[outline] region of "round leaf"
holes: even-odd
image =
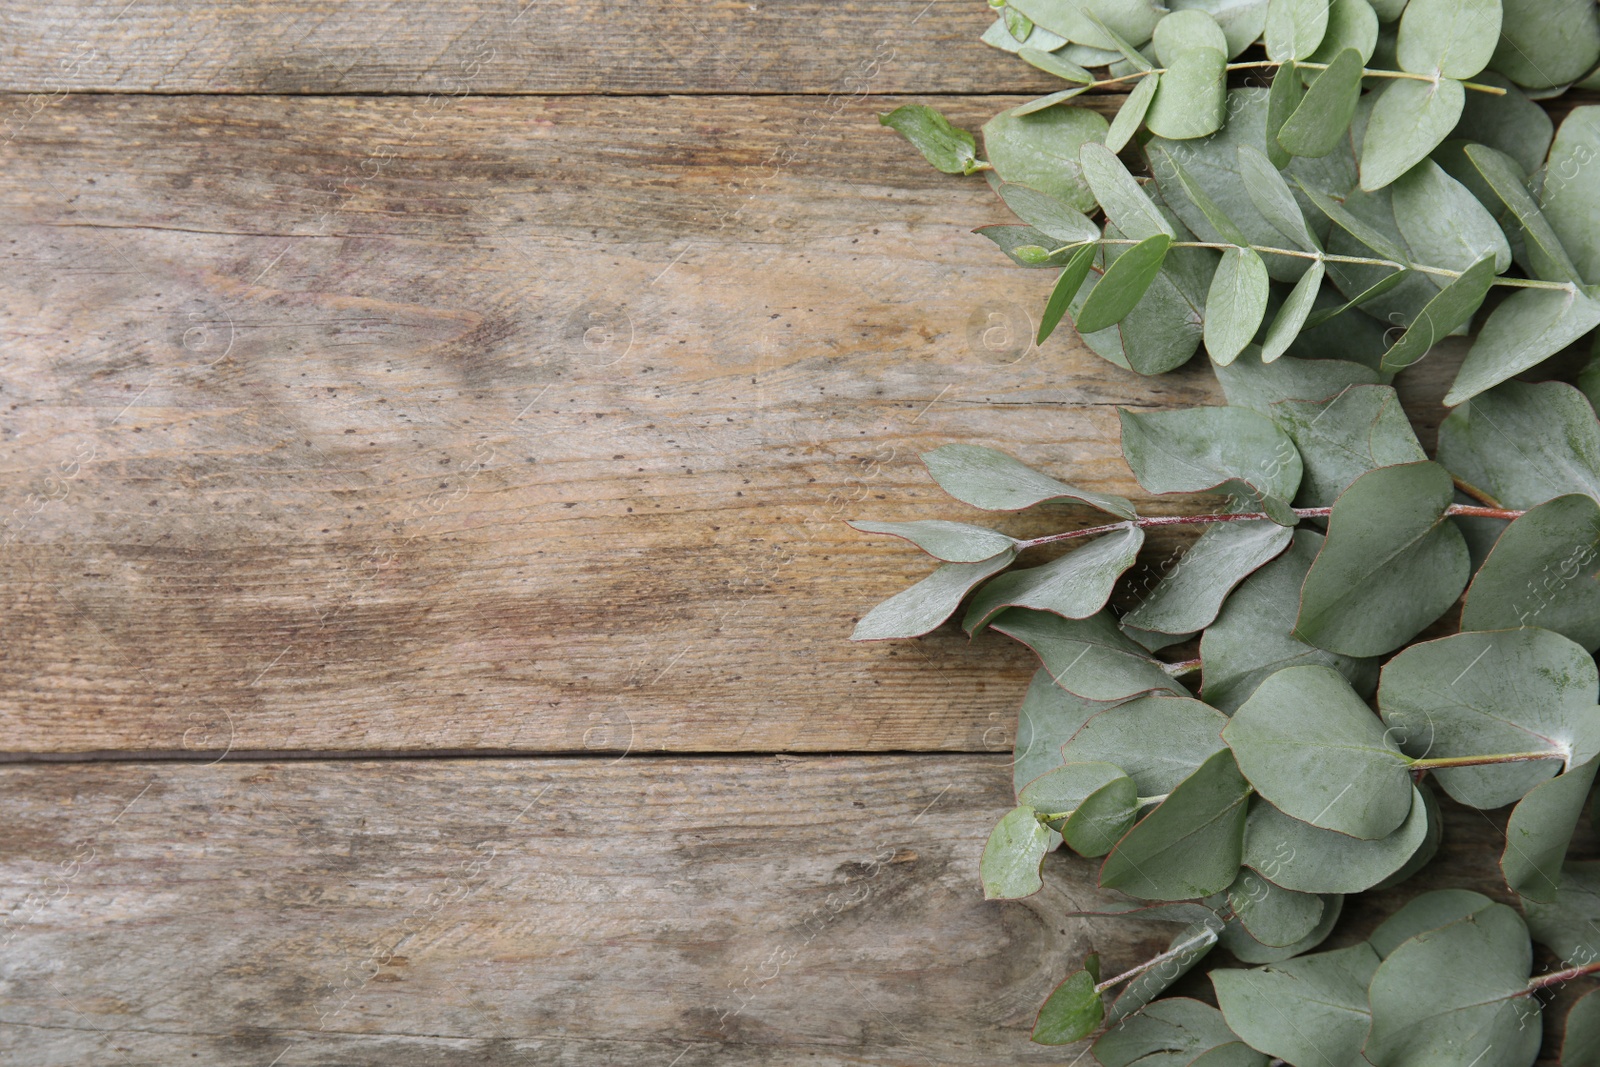
[[[1371,947],[1363,943],[1344,949],[1311,955],[1252,970],[1217,969],[1209,975],[1227,1024],[1252,1046],[1292,1064],[1356,1067],[1366,1063],[1360,1052],[1370,1021],[1366,988],[1381,961]]]
[[[1356,893],[1375,887],[1403,869],[1428,839],[1427,805],[1420,790],[1413,793],[1411,810],[1405,822],[1394,833],[1378,841],[1365,841],[1293,819],[1262,799],[1253,804],[1249,815],[1243,862],[1269,880],[1286,889],[1310,893]]]
[[[1500,33],[1502,17],[1501,0],[1410,0],[1400,20],[1397,51],[1400,68],[1407,72],[1459,79],[1470,78],[1484,69],[1494,51]]]
[[[1600,645],[1600,583],[1594,564],[1600,556],[1600,504],[1586,494],[1558,497],[1530,510],[1507,526],[1470,585],[1461,621],[1465,630],[1486,630],[1533,626],[1559,633],[1593,653]]]
[[[982,127],[987,158],[1002,179],[1030,186],[1083,212],[1095,210],[1096,202],[1081,174],[1078,162],[1079,151],[1085,143],[1103,140],[1108,124],[1104,118],[1089,109],[1071,107],[1054,107],[1021,117],[1004,111]]]
[[[1038,820],[1033,809],[1026,805],[1019,805],[1002,818],[992,832],[982,854],[980,871],[986,899],[1014,899],[1029,896],[1043,888],[1040,866],[1050,847],[1051,831]]]
[[[1269,277],[1261,257],[1251,248],[1234,247],[1225,250],[1208,294],[1204,327],[1204,340],[1213,361],[1220,364],[1230,364],[1256,334],[1265,315],[1269,290]]]
[[[1436,82],[1397,79],[1381,92],[1374,107],[1364,137],[1360,161],[1360,186],[1366,192],[1384,188],[1430,154],[1454,129],[1462,113],[1465,101],[1465,90],[1460,82],[1446,78]]]
[[[1197,700],[1150,695],[1118,705],[1092,717],[1062,748],[1062,758],[1069,766],[1103,762],[1117,767],[1133,780],[1140,796],[1167,795],[1216,753],[1226,747],[1220,735],[1228,720],[1218,711]]]

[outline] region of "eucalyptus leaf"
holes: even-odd
[[[1138,822],[1107,856],[1100,871],[1100,884],[1143,899],[1180,900],[1210,895],[1226,888],[1236,878],[1242,854],[1249,786],[1236,767],[1232,754],[1224,750],[1211,756],[1152,811]]]
[[[1201,643],[1201,657],[1204,664],[1204,695],[1207,702],[1225,711],[1234,711],[1248,699],[1265,678],[1282,669],[1302,664],[1320,664],[1337,670],[1358,692],[1368,696],[1376,686],[1378,674],[1376,661],[1341,656],[1302,642],[1292,635],[1296,598],[1323,538],[1310,530],[1297,530],[1290,548],[1250,577],[1226,601],[1217,620],[1205,631]]]
[[[1360,475],[1377,468],[1421,461],[1427,459],[1394,389],[1383,385],[1354,385],[1323,401],[1282,401],[1272,406],[1269,413],[1276,425],[1289,435],[1303,461],[1303,474],[1297,504],[1307,507],[1329,507]]]
[[[1286,352],[1299,334],[1311,312],[1325,275],[1324,263],[1319,258],[1303,275],[1281,307],[1268,328],[1260,350],[1260,357],[1264,363],[1274,362]]]
[[[1071,620],[1046,612],[1011,609],[996,617],[990,627],[1029,646],[1039,657],[1055,684],[1087,700],[1113,701],[1148,692],[1163,691],[1182,696],[1189,695],[1146,651],[1120,632],[1106,612],[1085,620]]]
[[[1263,320],[1268,302],[1269,277],[1261,257],[1251,248],[1235,247],[1225,251],[1212,283],[1206,303],[1207,312],[1203,336],[1209,353],[1214,362],[1225,365],[1232,362],[1256,334]]]
[[[1363,840],[1293,819],[1262,798],[1252,804],[1247,825],[1243,863],[1280,887],[1301,892],[1318,893],[1356,893],[1375,887],[1403,869],[1428,838],[1428,807],[1418,789],[1405,822],[1389,836],[1375,841]]]
[[[1018,53],[1025,42],[1037,50],[1050,51],[1060,49],[1067,44],[1065,39],[1041,27],[1031,26],[1025,37],[1017,38],[1008,27],[1008,18],[1003,14],[985,30],[980,39],[992,47],[1014,54]],[[1017,14],[1008,7],[1002,10],[1013,16]]]
[[[1106,30],[1131,41],[1147,41],[1163,11],[1146,0],[1009,0],[1009,4],[1025,14],[1036,23],[1074,42],[1095,48],[1108,49],[1117,47]]]
[[[1436,82],[1395,79],[1378,96],[1367,128],[1360,159],[1361,189],[1368,191],[1384,188],[1422,160],[1448,136],[1458,123],[1465,103],[1465,91],[1460,81],[1444,78]]]
[[[972,231],[990,240],[1006,254],[1016,265],[1029,268],[1063,267],[1070,262],[1071,253],[1053,251],[1058,243],[1056,239],[1030,226],[1002,225],[980,226]]]
[[[1160,75],[1153,72],[1138,81],[1133,90],[1124,100],[1110,126],[1104,142],[1107,149],[1113,152],[1121,152],[1143,123],[1159,84]]]
[[[1316,158],[1328,155],[1347,138],[1360,93],[1364,57],[1355,48],[1346,48],[1338,53],[1310,87],[1277,132],[1277,143],[1291,155]]]
[[[1115,260],[1099,279],[1075,317],[1075,323],[1080,332],[1089,333],[1110,327],[1128,316],[1156,279],[1172,239],[1164,234],[1158,234],[1141,241]]]
[[[1329,19],[1327,0],[1269,0],[1267,15],[1263,36],[1269,58],[1278,61],[1307,59],[1314,53],[1324,37]]]
[[[1236,917],[1255,940],[1268,947],[1288,947],[1302,941],[1314,931],[1322,921],[1325,909],[1323,899],[1320,895],[1300,893],[1282,888],[1266,880],[1253,870],[1244,869],[1227,892],[1227,902]]]
[[[1273,78],[1269,89],[1264,151],[1266,156],[1276,169],[1290,165],[1292,155],[1279,141],[1278,136],[1287,120],[1295,111],[1303,100],[1305,88],[1304,81],[1294,61],[1286,60],[1280,64]]]
[[[1437,75],[1455,79],[1470,78],[1482,71],[1492,56],[1500,32],[1502,17],[1501,0],[1410,0],[1400,20],[1397,53],[1400,69],[1416,74]]]
[[[1487,255],[1493,260],[1492,274],[1504,272],[1512,265],[1511,249],[1494,215],[1485,208],[1469,189],[1431,160],[1424,160],[1392,184],[1392,203],[1396,224],[1416,262],[1457,271],[1467,271]]]
[[[1002,182],[998,188],[998,193],[1011,211],[1023,222],[1058,242],[1064,244],[1099,240],[1100,229],[1076,208],[1046,193],[1014,182]]]
[[[1332,0],[1329,10],[1329,22],[1323,40],[1316,51],[1309,57],[1312,62],[1331,63],[1344,49],[1355,49],[1363,64],[1373,57],[1379,34],[1379,19],[1369,0]]]
[[[1387,958],[1396,948],[1420,934],[1439,929],[1470,917],[1493,905],[1495,901],[1480,893],[1462,889],[1446,889],[1426,893],[1412,899],[1381,923],[1367,941],[1381,958]]]
[[[1549,382],[1534,384],[1509,381],[1475,397],[1451,413],[1441,426],[1438,457],[1453,475],[1505,508],[1529,509],[1557,496],[1580,492],[1600,500],[1600,430],[1593,409],[1582,393],[1565,383]]]
[[[1269,946],[1256,939],[1236,918],[1227,924],[1219,936],[1218,943],[1239,961],[1248,964],[1263,964],[1278,963],[1312,950],[1328,938],[1342,913],[1343,895],[1329,894],[1314,897],[1322,904],[1322,915],[1314,928],[1300,940],[1286,946]],[[1254,876],[1254,872],[1246,871],[1244,876]]]
[[[1234,58],[1254,44],[1264,29],[1267,10],[1267,0],[1170,0],[1167,6],[1174,11],[1194,9],[1205,11],[1217,22],[1225,37],[1228,58]]]
[[[1015,550],[1008,549],[988,560],[974,563],[945,563],[923,580],[878,605],[858,622],[851,636],[856,641],[880,640],[921,636],[936,628],[952,615],[968,592],[984,580],[1008,566],[1015,558]]]
[[[1240,179],[1247,196],[1264,219],[1294,247],[1310,252],[1322,251],[1320,242],[1308,226],[1302,209],[1284,178],[1268,158],[1252,146],[1240,146],[1238,157]],[[1307,272],[1315,270],[1319,283],[1323,273],[1321,261],[1316,261]]]
[[[1221,922],[1214,914],[1208,914],[1175,935],[1163,953],[1160,965],[1145,970],[1127,983],[1114,999],[1107,1015],[1107,1025],[1116,1027],[1133,1014],[1142,1010],[1181,978],[1216,946]]]
[[[1228,720],[1220,712],[1195,699],[1155,695],[1127,701],[1093,716],[1060,750],[1067,766],[1105,763],[1115,766],[1132,779],[1140,796],[1166,796],[1217,752],[1227,748],[1220,735]]]
[[[1226,118],[1227,78],[1227,52],[1223,48],[1205,47],[1182,51],[1165,70],[1145,116],[1145,123],[1151,132],[1161,137],[1180,140],[1207,136],[1221,128]],[[1197,11],[1169,14],[1168,20],[1179,14],[1203,14]]]
[[[952,444],[924,453],[921,458],[940,487],[955,499],[987,511],[1017,511],[1045,502],[1068,500],[1082,503],[1126,520],[1137,517],[1132,504],[1123,497],[1076,489],[1032,469],[1006,453],[983,446]]]
[[[1102,141],[1109,125],[1103,117],[1088,109],[1054,107],[1021,117],[1004,111],[983,126],[984,145],[989,161],[1003,180],[1027,185],[1084,212],[1095,210],[1096,201],[1081,173],[1078,163],[1079,152],[1084,144]]]
[[[1058,91],[1038,97],[1009,109],[1005,114],[1019,118],[1043,111],[1080,95],[1087,91],[1087,86],[1076,86],[1072,88]]]
[[[1437,343],[1466,324],[1484,300],[1495,277],[1495,262],[1492,256],[1485,256],[1452,281],[1425,305],[1403,334],[1384,354],[1380,369],[1386,372],[1395,372],[1413,364],[1424,357]]]
[[[906,539],[935,558],[946,562],[975,563],[990,559],[1017,546],[1016,540],[998,532],[973,525],[942,520],[919,520],[921,521],[885,523],[850,521],[849,525],[862,532],[886,534]]]
[[[1569,1010],[1565,1022],[1560,1063],[1561,1067],[1596,1067],[1600,1062],[1600,990],[1593,990],[1581,997]]]
[[[1248,348],[1230,366],[1216,369],[1217,377],[1228,403],[1271,415],[1273,404],[1289,399],[1322,400],[1336,395],[1349,386],[1376,383],[1382,379],[1375,370],[1359,364],[1337,360],[1281,358],[1269,364],[1263,362],[1261,354]]]
[[[1512,213],[1528,246],[1532,269],[1537,278],[1560,282],[1576,282],[1581,276],[1527,187],[1516,160],[1502,152],[1482,145],[1467,145],[1464,150],[1467,159],[1480,176]]]
[[[1471,584],[1462,616],[1463,629],[1482,630],[1534,626],[1561,634],[1591,652],[1600,649],[1600,583],[1595,562],[1600,556],[1600,506],[1591,496],[1576,494],[1554,498],[1526,512],[1505,529]]]
[[[1019,805],[1002,818],[991,833],[982,855],[980,869],[986,899],[1016,899],[1031,895],[1043,888],[1040,866],[1050,847],[1052,832],[1037,818],[1033,809],[1026,805]]]
[[[1020,796],[1022,789],[1033,780],[1062,764],[1061,747],[1089,718],[1108,707],[1107,703],[1085,700],[1055,685],[1049,672],[1042,667],[1035,671],[1018,713],[1018,724],[1014,742],[1013,775],[1014,791]]]
[[[1294,636],[1346,656],[1376,656],[1398,649],[1455,603],[1471,575],[1468,553],[1460,532],[1443,518],[1454,489],[1448,472],[1436,463],[1410,463],[1376,469],[1360,476],[1338,499],[1328,520],[1328,536],[1304,583]]]
[[[1240,1041],[1215,1008],[1190,998],[1169,998],[1154,1002],[1110,1029],[1098,1039],[1092,1049],[1093,1057],[1104,1067],[1172,1067],[1199,1062],[1199,1057],[1211,1050],[1225,1048]],[[1253,1061],[1239,1060],[1239,1067],[1265,1064],[1265,1057],[1256,1053]]]
[[[1298,487],[1302,471],[1301,460],[1289,438],[1272,421],[1247,408],[1227,406],[1138,413],[1119,408],[1123,453],[1142,487],[1154,494],[1187,493],[1214,491],[1239,495],[1261,507],[1277,523],[1291,527],[1297,521],[1287,505]]]
[[[1600,285],[1600,106],[1590,105],[1573,109],[1563,121],[1551,148],[1540,193],[1541,210],[1561,245],[1569,254],[1579,278],[1592,285]]]
[[[1133,565],[1144,542],[1144,530],[1129,526],[1102,536],[1039,567],[1011,571],[987,583],[972,600],[962,625],[970,636],[983,628],[994,616],[1007,608],[1018,607],[1051,612],[1068,618],[1083,619],[1098,613],[1107,604],[1116,580]]]
[[[1489,809],[1511,803],[1562,768],[1584,764],[1600,753],[1600,711],[1595,710],[1600,684],[1593,658],[1580,646],[1548,630],[1528,629],[1460,633],[1409,647],[1385,665],[1377,698],[1392,739],[1408,754],[1419,759],[1445,759],[1520,754],[1530,756],[1527,761],[1439,768],[1433,774],[1443,790],[1462,804]]]
[[[940,171],[949,174],[970,174],[977,170],[976,143],[972,133],[953,126],[936,108],[913,104],[900,106],[893,111],[879,116],[880,124],[893,128],[909,141]]]
[[[1202,330],[1199,299],[1188,297],[1174,281],[1169,270],[1164,269],[1159,272],[1139,303],[1118,323],[1099,331],[1078,330],[1085,344],[1102,357],[1123,368],[1150,375],[1165,373],[1187,362],[1199,347]],[[1080,313],[1084,304],[1098,286],[1098,277],[1092,273],[1069,308]],[[1108,257],[1115,254],[1108,248]]]
[[[1533,89],[1553,88],[1578,79],[1591,72],[1600,58],[1600,23],[1595,4],[1583,0],[1503,0],[1504,16],[1500,39],[1490,61],[1491,68],[1505,74],[1520,85]]]
[[[1368,1067],[1360,1052],[1371,1020],[1366,988],[1382,961],[1369,945],[1362,943],[1347,948],[1303,957],[1251,970],[1217,969],[1209,974],[1222,1012],[1230,1028],[1253,1047],[1297,1067]]]
[[[1175,238],[1175,232],[1118,157],[1102,143],[1091,143],[1083,146],[1081,153],[1081,170],[1108,219],[1128,238],[1139,241],[1160,235]]]
[[[1018,57],[1034,67],[1071,82],[1087,85],[1095,81],[1094,76],[1082,67],[1068,60],[1048,52],[1025,46],[1017,52]]]
[[[1211,524],[1186,552],[1175,567],[1166,574],[1137,607],[1122,617],[1122,627],[1171,634],[1186,634],[1200,631],[1214,621],[1226,598],[1240,582],[1288,548],[1294,530],[1269,521],[1240,521]]]
[[[1068,1044],[1081,1040],[1097,1029],[1104,1017],[1103,1000],[1095,985],[1098,980],[1098,958],[1091,955],[1092,964],[1070,976],[1054,989],[1041,1008],[1032,1033],[1032,1041],[1048,1045]]]
[[[1527,927],[1513,909],[1495,903],[1469,918],[1416,936],[1394,949],[1377,968],[1368,987],[1373,1019],[1363,1053],[1376,1064],[1472,1065],[1489,1056],[1502,1067],[1524,1067],[1534,1062],[1540,1045],[1539,1006],[1527,989],[1532,959]]]
[[[1523,901],[1528,925],[1534,938],[1554,951],[1567,966],[1586,965],[1600,959],[1600,860],[1568,861],[1563,867],[1560,888],[1553,902]]]
[[[1044,310],[1035,342],[1041,345],[1054,332],[1090,273],[1097,251],[1097,245],[1089,244],[1076,250],[1058,278]]]
[[[1494,148],[1514,159],[1526,175],[1543,165],[1552,143],[1554,126],[1547,112],[1530,99],[1507,78],[1490,70],[1476,76],[1475,81],[1505,90],[1504,96],[1481,92],[1468,92],[1462,117],[1452,137]],[[1546,19],[1538,18],[1532,21],[1543,24]]]
[[[1511,813],[1506,830],[1506,844],[1499,863],[1508,887],[1526,899],[1547,903],[1554,901],[1560,888],[1561,868],[1600,765],[1595,759],[1540,784],[1523,796]]]

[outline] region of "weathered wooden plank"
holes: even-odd
[[[1008,640],[943,633],[917,644],[849,645],[852,618],[931,569],[916,551],[850,531],[843,518],[985,517],[942,498],[914,457],[949,441],[990,442],[1090,487],[1141,496],[1118,452],[1116,405],[1175,407],[1220,399],[1205,366],[1144,380],[1096,358],[1064,329],[1040,352],[1024,348],[1052,272],[1016,270],[969,228],[1009,217],[981,181],[938,176],[872,119],[883,100],[851,100],[837,112],[809,98],[467,99],[431,116],[409,100],[72,97],[47,110],[0,154],[0,217],[4,218],[5,441],[0,446],[0,607],[7,621],[7,654],[0,662],[0,733],[9,752],[352,750],[1002,750],[1032,662]],[[998,519],[1009,532],[1028,535],[1093,518],[1066,510]],[[1435,420],[1449,359],[1419,366],[1419,416]],[[944,100],[957,120],[974,124],[1012,98]]]
[[[233,1065],[482,1063],[517,1064],[992,1064],[1069,1062],[1074,1054],[1028,1045],[1037,1003],[1091,945],[1118,971],[1163,948],[1171,926],[1061,916],[1092,898],[1092,863],[1052,856],[1047,892],[1025,903],[984,903],[976,863],[991,822],[1009,807],[1009,773],[1003,757],[926,756],[810,759],[678,758],[14,766],[0,770],[0,803],[9,818],[0,846],[0,1048],[8,1062],[50,1067],[88,1063]],[[1446,860],[1426,877],[1363,907],[1338,932],[1343,941],[1362,936],[1376,916],[1421,887],[1458,884],[1494,893],[1497,825],[1476,813],[1451,810]]]
[[[977,40],[994,16],[972,0],[799,0],[597,3],[568,0],[424,0],[397,5],[370,0],[228,2],[198,6],[167,0],[129,4],[124,0],[72,0],[49,5],[0,3],[0,38],[6,46],[0,89],[25,92],[81,91],[239,93],[808,93],[1025,91],[1060,84]]]

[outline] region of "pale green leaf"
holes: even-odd
[[[1293,536],[1293,529],[1268,521],[1237,521],[1212,524],[1136,607],[1121,618],[1123,628],[1177,635],[1198,632],[1214,621],[1226,597],[1243,579],[1286,550]]]
[[[1560,495],[1584,493],[1600,501],[1600,426],[1586,397],[1572,386],[1557,382],[1531,383],[1509,381],[1481,394],[1451,413],[1441,426],[1438,457],[1453,475],[1505,508],[1528,509]]]
[[[1329,23],[1322,42],[1310,58],[1311,62],[1330,63],[1342,51],[1348,48],[1356,50],[1363,64],[1373,56],[1379,33],[1379,19],[1369,0],[1332,0],[1329,11]]]
[[[1452,137],[1496,149],[1512,157],[1527,175],[1543,166],[1552,142],[1554,127],[1549,114],[1505,77],[1487,70],[1473,79],[1477,82],[1505,89],[1505,95],[1468,91],[1462,117]]]
[[[1029,187],[1012,182],[1001,182],[997,191],[1009,209],[1028,225],[1062,244],[1099,240],[1100,228],[1076,208],[1050,195]]]
[[[1030,115],[1018,116],[1003,111],[983,126],[984,142],[989,161],[1003,180],[1030,186],[1082,212],[1095,210],[1096,201],[1081,173],[1078,160],[1083,144],[1102,141],[1109,123],[1090,109],[1054,107]]]
[[[1113,152],[1121,152],[1143,123],[1159,84],[1160,75],[1152,72],[1139,80],[1132,91],[1124,100],[1110,126],[1104,142],[1107,149]]]
[[[1018,713],[1018,724],[1014,743],[1013,774],[1014,791],[1019,795],[1028,783],[1062,764],[1061,747],[1089,718],[1108,707],[1106,703],[1087,701],[1055,685],[1048,671],[1041,667],[1035,672]]]
[[[1217,22],[1224,34],[1229,58],[1234,58],[1254,44],[1264,29],[1267,10],[1267,0],[1170,0],[1167,6],[1174,11],[1194,9],[1205,11]]]
[[[1331,506],[1351,483],[1369,470],[1427,459],[1393,388],[1381,385],[1358,385],[1347,388],[1326,401],[1282,401],[1269,409],[1273,421],[1290,436],[1302,458],[1304,471],[1297,503],[1305,507]]]
[[[1322,896],[1284,889],[1266,880],[1253,870],[1244,869],[1227,892],[1227,902],[1235,916],[1254,940],[1267,947],[1289,947],[1301,942],[1315,931],[1323,919],[1325,908]]]
[[[1487,630],[1531,626],[1553,631],[1593,652],[1600,647],[1600,582],[1595,561],[1600,558],[1600,506],[1591,496],[1578,494],[1556,497],[1526,512],[1504,530],[1470,585],[1461,621],[1465,630]]]
[[[1495,218],[1464,185],[1431,160],[1424,160],[1392,184],[1392,203],[1396,225],[1416,263],[1464,272],[1486,256],[1493,258],[1493,273],[1505,272],[1513,262],[1510,247]]]
[[[893,128],[909,141],[940,171],[951,174],[970,174],[976,169],[975,138],[968,131],[952,126],[936,108],[913,104],[900,106],[893,111],[879,116],[880,124]]]
[[[1228,720],[1218,711],[1197,700],[1155,694],[1129,701],[1094,715],[1062,748],[1062,757],[1067,765],[1112,764],[1132,779],[1140,796],[1165,796],[1216,753],[1226,747],[1220,735]]]
[[[1266,156],[1252,146],[1240,146],[1238,157],[1240,178],[1247,196],[1264,219],[1294,248],[1309,252],[1321,252],[1321,244],[1307,224],[1303,211],[1290,188],[1279,171]],[[1306,273],[1316,270],[1318,279],[1322,277],[1321,263],[1316,261]]]
[[[1371,947],[1363,943],[1344,949],[1311,955],[1248,971],[1228,969],[1213,970],[1209,976],[1228,1026],[1253,1047],[1289,1063],[1306,1067],[1368,1067],[1360,1052],[1371,1019],[1366,988],[1381,961]]]
[[[1590,285],[1600,285],[1600,106],[1590,105],[1573,109],[1563,121],[1551,148],[1540,192],[1542,212],[1561,245],[1569,254],[1579,277]]]
[[[941,520],[921,520],[911,522],[887,523],[850,521],[849,525],[862,532],[887,534],[908,540],[935,558],[946,562],[973,563],[984,561],[1015,547],[1018,543],[1015,539],[986,528],[968,524]]]
[[[943,564],[928,577],[878,605],[858,622],[850,640],[881,640],[921,636],[936,628],[952,615],[966,594],[984,580],[1008,566],[1015,558],[1015,550],[1009,549],[984,562]]]
[[[1484,322],[1444,401],[1449,406],[1458,405],[1558,353],[1600,324],[1600,301],[1574,288],[1561,290],[1521,288],[1499,304]]]
[[[1139,413],[1120,408],[1123,452],[1141,486],[1151,493],[1164,494],[1214,491],[1238,495],[1260,506],[1281,525],[1295,525],[1295,517],[1286,509],[1299,484],[1303,466],[1289,438],[1268,419],[1246,408],[1228,406]]]
[[[1420,790],[1414,790],[1411,807],[1404,823],[1389,836],[1375,841],[1363,840],[1295,820],[1261,798],[1252,804],[1248,820],[1243,863],[1283,888],[1312,893],[1356,893],[1375,887],[1402,870],[1428,839],[1429,820],[1428,807]]]
[[[1555,900],[1560,887],[1561,868],[1600,765],[1595,759],[1540,784],[1523,796],[1511,813],[1506,829],[1506,844],[1500,859],[1500,866],[1509,888],[1527,899],[1548,903]]]
[[[921,457],[935,481],[952,497],[973,506],[992,511],[1016,511],[1045,502],[1069,500],[1082,503],[1125,519],[1137,517],[1132,504],[1123,497],[1080,490],[1034,470],[1013,457],[998,450],[976,445],[952,444],[924,453]]]
[[[1406,72],[1458,79],[1470,78],[1482,71],[1489,61],[1499,36],[1502,18],[1501,0],[1410,0],[1400,21],[1397,48],[1399,67]]]
[[[1095,988],[1098,976],[1097,957],[1090,958],[1097,960],[1093,968],[1075,972],[1054,989],[1041,1008],[1032,1033],[1032,1042],[1048,1045],[1068,1044],[1084,1039],[1099,1026],[1104,1016],[1104,1005],[1099,991]]]
[[[1094,76],[1077,64],[1048,52],[1025,46],[1017,51],[1018,56],[1030,65],[1070,82],[1087,85],[1095,81]]]
[[[1381,923],[1367,941],[1381,958],[1386,958],[1398,947],[1418,935],[1468,918],[1496,903],[1492,899],[1477,892],[1461,889],[1445,889],[1426,893],[1412,899]]]
[[[1261,349],[1260,358],[1265,363],[1275,362],[1292,345],[1309,316],[1325,275],[1324,264],[1319,258],[1302,277],[1278,311],[1267,330]]]
[[[1486,146],[1473,144],[1464,149],[1466,157],[1478,174],[1515,217],[1523,241],[1527,244],[1532,271],[1537,278],[1553,281],[1579,281],[1580,274],[1529,190],[1517,161],[1505,153]]]
[[[1523,901],[1528,924],[1534,938],[1551,949],[1569,966],[1585,965],[1600,959],[1600,860],[1566,862],[1562,869],[1561,886],[1553,902]]]
[[[1396,372],[1422,359],[1435,345],[1467,323],[1486,297],[1495,277],[1495,261],[1487,255],[1454,279],[1425,305],[1398,340],[1394,342],[1384,354],[1379,368],[1386,373]]]
[[[1433,151],[1455,128],[1465,103],[1465,91],[1460,81],[1446,78],[1435,82],[1395,79],[1378,97],[1363,141],[1360,161],[1361,189],[1368,191],[1384,188]]]
[[[991,833],[981,858],[980,872],[986,899],[1016,899],[1031,895],[1043,888],[1040,867],[1050,846],[1051,832],[1037,817],[1032,806],[1019,805],[1002,818]]]
[[[1355,113],[1360,92],[1363,57],[1356,49],[1346,48],[1338,53],[1307,91],[1277,133],[1277,143],[1293,156],[1321,157],[1329,154],[1347,138],[1350,125]]]
[[[1058,278],[1045,307],[1036,338],[1036,344],[1042,344],[1053,333],[1088,277],[1098,249],[1095,244],[1088,244],[1076,250]]]
[[[1176,236],[1172,226],[1161,215],[1155,205],[1116,155],[1099,142],[1084,145],[1081,154],[1081,171],[1110,221],[1129,238],[1140,241],[1160,235],[1172,238]]]
[[[1144,540],[1143,529],[1126,527],[1097,538],[1041,566],[1011,571],[987,583],[972,600],[962,625],[970,636],[985,626],[996,614],[1012,606],[1050,612],[1072,619],[1084,619],[1097,613],[1106,605],[1116,580],[1133,565]]]
[[[1381,378],[1375,370],[1359,364],[1333,359],[1298,359],[1285,357],[1268,364],[1263,362],[1260,353],[1248,348],[1230,366],[1216,369],[1217,378],[1230,405],[1246,407],[1270,416],[1273,404],[1286,399],[1323,400],[1352,385],[1377,383]]]
[[[1163,233],[1141,240],[1110,265],[1089,293],[1075,319],[1075,324],[1081,333],[1095,332],[1116,324],[1131,312],[1155,280],[1165,258],[1172,239]]]
[[[1006,611],[991,623],[992,628],[1025,644],[1037,654],[1056,685],[1089,700],[1110,701],[1159,690],[1187,697],[1187,692],[1147,652],[1118,630],[1114,622],[1105,612],[1086,620],[1070,620],[1050,613],[1013,609]]]
[[[1268,57],[1276,61],[1308,59],[1321,43],[1327,29],[1329,18],[1327,0],[1269,0],[1264,36]]]
[[[1239,772],[1229,751],[1215,753],[1151,812],[1138,822],[1107,856],[1100,870],[1100,884],[1142,899],[1181,900],[1210,895],[1226,888],[1236,878],[1242,853],[1249,785]]]
[[[1595,4],[1587,0],[1503,0],[1504,15],[1500,38],[1490,63],[1491,67],[1529,89],[1545,89],[1560,86],[1588,75],[1600,59],[1600,21]]]
[[[1135,42],[1147,41],[1164,11],[1145,0],[1009,0],[1009,4],[1025,14],[1036,23],[1074,42],[1097,49],[1112,49],[1116,47],[1105,31],[1108,26],[1116,35]]]

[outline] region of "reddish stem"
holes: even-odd
[[[1548,988],[1559,985],[1571,980],[1600,972],[1600,960],[1585,965],[1534,977],[1529,982],[1527,987],[1529,991],[1533,991]]]
[[[1144,516],[1120,522],[1048,535],[1018,543],[1019,550],[1071,539],[1093,536],[1130,528],[1148,529],[1154,527],[1266,520],[1271,518],[1264,512],[1242,512],[1237,513],[1172,516]],[[1451,504],[1443,513],[1448,516],[1491,518],[1508,520],[1520,517],[1524,511],[1472,505]],[[1298,519],[1330,517],[1332,507],[1291,508]]]

